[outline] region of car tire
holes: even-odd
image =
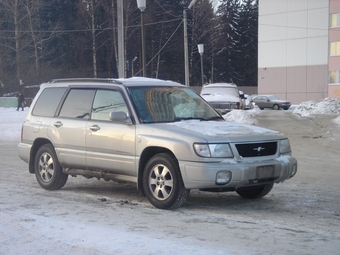
[[[144,170],[143,175],[143,191],[145,195],[153,206],[160,209],[174,209],[179,207],[184,204],[191,190],[186,189],[184,186],[179,167],[178,163],[175,157],[168,153],[160,153],[153,156],[147,163]]]
[[[279,110],[280,109],[279,105],[275,104],[274,106],[273,104],[273,110]]]
[[[39,148],[37,152],[35,157],[34,168],[37,181],[41,187],[47,190],[56,190],[62,188],[66,183],[68,178],[68,174],[63,173],[62,167],[60,165],[53,147],[51,144],[45,144]]]
[[[274,184],[265,184],[267,185],[255,186],[256,187],[243,188],[236,190],[236,193],[242,197],[245,198],[250,199],[254,199],[263,197],[269,193],[272,189]]]

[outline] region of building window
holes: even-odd
[[[340,70],[335,70],[337,71],[329,71],[329,84],[336,83],[340,83]]]
[[[340,42],[330,42],[329,51],[330,51],[329,54],[331,56],[340,55]]]
[[[330,14],[330,27],[339,27],[340,25],[340,13],[336,13],[334,14]]]

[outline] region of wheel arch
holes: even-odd
[[[35,156],[37,152],[40,147],[46,144],[52,144],[51,141],[45,138],[39,138],[35,140],[31,148],[30,154],[29,167],[29,172],[31,173],[35,173],[34,166],[34,164]]]
[[[162,153],[168,153],[170,154],[177,160],[176,156],[174,155],[172,151],[166,148],[162,147],[153,146],[151,147],[145,148],[141,155],[139,162],[137,182],[137,189],[138,191],[142,191],[143,189],[143,172],[146,165],[150,158],[157,154]]]

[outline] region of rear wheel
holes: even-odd
[[[190,190],[186,189],[184,186],[180,171],[177,160],[169,153],[161,153],[154,156],[150,159],[145,167],[143,174],[143,190],[145,195],[153,206],[160,209],[172,209],[180,207],[186,200],[189,194]]]
[[[279,105],[275,104],[274,106],[273,104],[273,109],[275,110],[279,110],[280,109]]]
[[[51,144],[45,144],[39,148],[35,157],[34,167],[36,178],[40,186],[45,189],[50,190],[56,190],[62,188],[66,183],[68,178],[68,174],[63,173],[62,168],[59,163],[54,149]]]
[[[236,193],[240,195],[241,197],[250,199],[254,199],[263,197],[269,193],[272,189],[274,184],[266,184],[268,185],[254,186],[256,187],[243,188],[236,190]]]

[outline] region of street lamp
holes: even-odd
[[[134,74],[134,63],[137,59],[137,57],[136,55],[132,61],[132,75],[131,75],[133,78]]]
[[[146,0],[137,0],[137,5],[141,12],[141,25],[142,43],[142,61],[143,77],[146,77],[145,60],[145,39],[144,22],[144,12],[146,8]]]
[[[204,44],[199,44],[197,45],[198,47],[198,51],[200,55],[201,69],[201,73],[202,87],[204,84],[204,80],[203,65],[203,58],[204,48]]]

